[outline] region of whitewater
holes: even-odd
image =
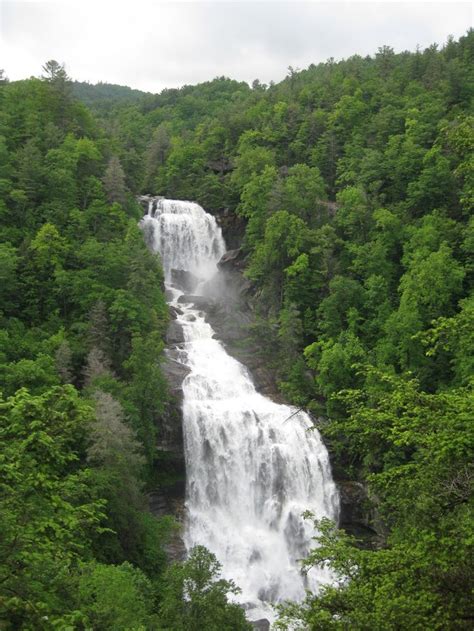
[[[302,512],[310,510],[316,518],[328,517],[337,521],[339,503],[337,490],[332,478],[328,453],[310,417],[290,406],[276,403],[257,392],[247,368],[228,354],[207,321],[205,312],[187,302],[183,290],[173,284],[173,270],[186,270],[199,280],[195,295],[218,274],[217,263],[226,250],[221,231],[214,217],[194,203],[152,197],[142,224],[154,250],[161,255],[170,304],[177,309],[177,320],[183,329],[185,342],[177,348],[177,358],[191,370],[183,382],[183,426],[186,472],[186,517],[184,539],[187,550],[198,544],[206,546],[221,561],[224,578],[233,579],[242,591],[238,599],[246,609],[248,620],[275,618],[272,604],[287,600],[302,600],[306,589],[316,590],[331,579],[325,570],[313,569],[305,576],[301,571],[301,560],[309,551],[315,533],[311,521],[303,519]]]

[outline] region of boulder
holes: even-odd
[[[270,629],[270,622],[266,619],[261,619],[254,621],[250,621],[250,623],[253,627],[255,629],[258,631],[269,631]]]
[[[169,306],[169,312],[170,316],[172,319],[176,319],[178,315],[182,315],[184,313],[183,312],[180,308],[173,306]]]
[[[183,329],[180,323],[176,320],[171,320],[168,326],[165,338],[168,345],[180,344],[185,341],[184,336]]]
[[[215,305],[213,300],[209,298],[202,296],[186,294],[182,294],[178,299],[178,303],[185,304],[192,304],[196,309],[203,310],[207,312],[211,311]]]
[[[232,269],[242,269],[244,264],[245,257],[242,248],[238,248],[225,252],[217,264],[218,268],[223,270]]]
[[[186,270],[176,269],[171,269],[171,278],[172,284],[186,292],[191,293],[195,290],[199,282],[199,280],[195,275],[190,272]]]
[[[162,365],[162,369],[165,377],[167,380],[170,391],[174,395],[179,399],[182,398],[182,384],[185,378],[190,372],[190,368],[169,356],[168,354]]]

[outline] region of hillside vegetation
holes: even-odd
[[[141,100],[147,93],[142,91],[119,85],[102,82],[96,84],[92,84],[85,82],[74,81],[70,83],[72,95],[94,111],[107,110],[113,109],[118,104],[132,104]]]
[[[163,467],[155,444],[162,434],[163,412],[169,396],[160,365],[168,313],[162,290],[163,277],[159,259],[148,251],[137,224],[142,211],[125,185],[124,172],[115,154],[117,147],[85,106],[73,99],[65,71],[55,62],[47,62],[45,78],[0,85],[0,341],[0,629],[29,629],[158,629],[162,631],[186,631],[192,628],[247,629],[242,610],[226,601],[234,585],[219,579],[220,566],[208,551],[196,548],[186,562],[168,569],[164,547],[175,526],[170,515],[158,520],[149,513],[145,493]],[[219,627],[205,623],[211,617]]]
[[[366,549],[330,523],[320,523],[321,539],[306,563],[332,566],[336,584],[281,610],[280,628],[376,630],[469,630],[474,622],[472,569],[474,536],[472,506],[474,436],[472,386],[474,338],[473,266],[474,138],[473,88],[474,38],[472,30],[458,41],[449,40],[443,48],[397,54],[385,46],[372,57],[355,57],[294,70],[279,85],[245,84],[225,78],[145,97],[131,105],[115,101],[95,114],[71,98],[67,80],[58,75],[0,86],[2,273],[2,444],[2,527],[0,593],[12,628],[48,628],[49,624],[106,628],[192,629],[204,619],[208,629],[239,629],[239,611],[226,608],[225,589],[202,605],[203,618],[192,618],[181,595],[189,562],[174,575],[165,570],[162,543],[169,526],[152,520],[143,509],[141,489],[156,463],[153,445],[167,393],[157,361],[167,317],[158,262],[143,246],[133,194],[151,193],[198,201],[210,212],[226,208],[245,219],[246,271],[259,302],[259,319],[249,334],[265,340],[265,357],[278,376],[282,393],[295,404],[315,413],[340,473],[365,483],[377,517],[378,544]]]

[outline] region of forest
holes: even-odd
[[[169,565],[164,547],[177,526],[171,516],[157,519],[148,511],[146,495],[166,466],[155,449],[170,396],[160,363],[168,320],[160,260],[146,248],[138,223],[143,212],[135,196],[153,194],[197,202],[210,212],[226,211],[244,221],[245,274],[251,283],[259,317],[247,334],[264,341],[262,352],[286,401],[312,412],[331,454],[334,469],[366,486],[378,537],[365,543],[328,521],[318,522],[318,540],[302,567],[330,567],[335,581],[301,603],[279,604],[278,629],[381,631],[470,629],[474,623],[473,402],[474,301],[473,297],[474,201],[474,34],[472,29],[457,41],[401,54],[383,46],[372,56],[332,60],[300,70],[290,68],[282,83],[250,85],[223,77],[154,95],[106,84],[95,86],[73,82],[59,62],[46,61],[40,77],[13,82],[0,72],[0,491],[0,629],[153,629],[159,631],[237,630],[251,628],[231,596],[239,586],[220,577],[220,563],[207,549],[196,547],[185,561]]]

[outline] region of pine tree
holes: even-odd
[[[117,156],[112,156],[109,162],[103,178],[103,182],[105,190],[109,203],[117,203],[124,204],[126,200],[126,194],[125,175],[119,159]]]
[[[144,185],[145,190],[153,191],[153,181],[157,174],[157,170],[163,166],[169,153],[171,145],[171,141],[167,130],[164,125],[161,125],[154,131],[152,139],[148,147],[145,158],[146,162],[146,167]]]
[[[59,63],[55,60],[48,60],[42,68],[45,73],[42,78],[47,81],[54,84],[65,83],[70,80],[70,79],[66,72],[64,65]]]

